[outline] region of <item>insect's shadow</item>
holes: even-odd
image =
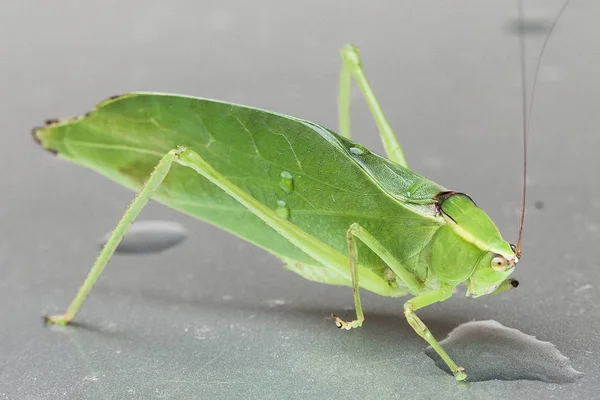
[[[281,304],[274,304],[256,299],[264,296],[238,294],[235,298],[226,300],[209,296],[198,295],[191,297],[187,297],[162,290],[148,289],[137,289],[135,295],[140,303],[159,305],[181,309],[187,309],[201,318],[204,311],[218,316],[231,315],[234,320],[241,314],[267,319],[276,318],[283,325],[293,326],[310,324],[316,329],[337,333],[334,322],[330,315],[333,313],[348,321],[356,317],[354,310],[324,303],[318,306],[292,301]],[[361,329],[362,335],[372,335],[378,338],[384,338],[391,345],[398,345],[398,341],[424,349],[428,345],[415,332],[403,316],[403,304],[408,298],[384,299],[397,302],[397,312],[384,311],[372,309],[373,301],[365,302],[365,323]],[[419,312],[420,317],[436,337],[443,338],[455,327],[472,319],[462,314],[455,314],[442,309],[436,310],[424,309]],[[105,287],[97,286],[96,293],[107,295],[119,293],[118,288],[112,287],[110,291]],[[89,323],[78,323],[91,331],[105,332],[106,330]],[[367,294],[370,300],[377,299],[378,296]],[[265,294],[264,298],[272,298],[271,294]]]

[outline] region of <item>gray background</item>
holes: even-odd
[[[440,340],[456,325],[471,320],[492,319],[555,344],[585,376],[572,385],[526,381],[491,381],[459,385],[424,354],[425,343],[414,334],[402,316],[402,301],[362,293],[367,320],[363,329],[340,333],[326,317],[330,312],[351,315],[351,289],[314,284],[284,270],[275,258],[223,232],[152,203],[143,213],[142,218],[182,221],[191,232],[185,243],[160,255],[117,257],[112,261],[79,316],[76,328],[43,327],[41,315],[63,311],[97,255],[96,241],[114,225],[133,195],[94,173],[59,160],[40,150],[31,140],[29,130],[47,118],[81,114],[104,97],[133,90],[165,91],[223,99],[291,114],[336,128],[337,50],[349,41],[361,46],[366,70],[415,170],[445,186],[470,193],[491,216],[508,239],[515,240],[519,198],[521,147],[520,87],[517,38],[511,30],[517,13],[514,0],[410,1],[279,1],[34,1],[4,2],[0,12],[0,115],[2,150],[0,165],[0,398],[403,398],[590,398],[599,392],[598,334],[600,327],[598,302],[600,203],[598,177],[600,70],[599,1],[573,0],[551,39],[542,65],[531,136],[529,203],[523,259],[518,267],[519,289],[501,296],[473,300],[458,296],[419,313]],[[355,139],[380,152],[375,126],[358,95],[354,112]],[[563,1],[527,1],[526,10],[534,27],[550,22]],[[527,42],[530,78],[544,37],[534,33]],[[542,210],[532,207],[535,200],[544,202]]]

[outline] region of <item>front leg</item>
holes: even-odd
[[[430,305],[434,303],[446,300],[452,296],[454,289],[452,286],[443,286],[439,289],[424,293],[417,296],[408,301],[404,305],[404,313],[408,322],[418,335],[428,342],[431,346],[445,362],[457,380],[461,381],[465,380],[467,376],[463,368],[458,366],[450,357],[433,336],[429,329],[415,313],[416,310]]]
[[[348,246],[348,254],[356,312],[356,320],[347,322],[332,314],[338,327],[344,329],[350,329],[360,327],[364,321],[364,317],[360,300],[357,261],[358,256],[356,246],[357,237],[385,262],[396,275],[400,279],[404,282],[411,292],[416,296],[404,304],[404,312],[407,320],[419,336],[427,341],[447,364],[457,380],[463,380],[467,378],[462,368],[457,366],[433,336],[427,327],[417,316],[414,311],[437,302],[443,301],[451,297],[454,291],[454,286],[445,285],[436,290],[425,292],[424,284],[417,279],[397,260],[391,254],[376,238],[359,224],[355,223],[349,227],[346,235]]]

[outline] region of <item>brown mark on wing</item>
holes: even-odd
[[[44,146],[41,139],[38,135],[38,131],[39,132],[45,129],[47,127],[34,127],[31,132],[31,133],[33,140],[45,150],[54,155],[57,155],[58,153],[59,152],[54,149],[52,149]]]

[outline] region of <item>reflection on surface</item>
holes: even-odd
[[[175,222],[154,220],[136,222],[129,228],[125,236],[114,253],[121,254],[138,254],[159,253],[168,249],[182,242],[187,237],[187,230],[180,224]],[[100,242],[100,247],[104,246],[109,237],[112,232],[108,232]]]
[[[535,380],[554,383],[571,383],[583,375],[572,367],[569,359],[561,354],[552,343],[539,340],[518,330],[506,327],[494,320],[473,321],[462,324],[457,327],[449,334],[447,338],[440,342],[452,358],[460,365],[464,367],[468,375],[468,381],[503,380]],[[435,361],[437,366],[449,372],[444,362],[440,359],[432,348],[428,347],[425,351],[427,355]]]

